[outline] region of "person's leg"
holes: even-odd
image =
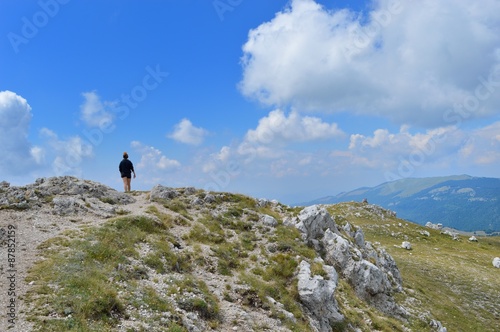
[[[128,184],[127,177],[122,177],[122,178],[124,185],[124,191],[127,192]]]
[[[126,191],[131,191],[131,178],[127,178],[127,188],[128,190]]]

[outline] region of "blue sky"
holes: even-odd
[[[117,168],[123,152],[127,150],[139,176],[132,183],[132,189],[148,190],[156,184],[176,187],[189,186],[210,190],[235,192],[293,203],[402,178],[461,174],[500,177],[500,1],[490,0],[475,2],[462,0],[424,1],[396,0],[364,1],[173,0],[155,1],[2,0],[0,6],[0,179],[18,185],[30,183],[40,176],[73,175],[100,182],[122,191],[122,184]]]

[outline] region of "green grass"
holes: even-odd
[[[332,206],[329,210],[333,214],[348,216],[350,222],[362,228],[367,241],[380,243],[395,260],[402,276],[404,288],[411,292],[410,295],[418,300],[420,304],[415,309],[426,308],[431,314],[433,319],[439,320],[450,331],[495,331],[498,326],[498,317],[500,317],[500,279],[497,271],[492,265],[492,260],[500,251],[500,237],[479,237],[479,243],[469,242],[467,236],[461,236],[459,241],[455,241],[448,235],[442,234],[438,231],[427,228],[395,218],[387,218],[382,221],[367,211],[361,211],[358,217],[348,210],[353,206],[362,209],[362,205],[357,203],[343,203]],[[419,331],[430,331],[428,324],[417,319],[410,319],[410,326]],[[400,248],[402,241],[409,241],[412,245],[412,250],[408,251]],[[400,294],[395,297],[401,302],[406,299],[406,295]],[[430,233],[429,237],[420,234],[424,230]]]
[[[127,216],[110,220],[101,227],[68,232],[39,245],[44,257],[31,269],[27,280],[36,282],[26,298],[35,307],[28,315],[40,331],[115,331],[119,321],[131,313],[126,308],[133,307],[136,313],[143,306],[152,311],[148,324],[159,324],[162,312],[170,312],[176,319],[163,324],[160,330],[185,332],[175,307],[195,313],[213,330],[220,328],[223,314],[219,300],[204,282],[190,274],[201,268],[228,281],[220,299],[255,310],[263,310],[292,331],[312,331],[298,296],[296,272],[301,259],[310,262],[312,274],[328,278],[321,262],[314,261],[320,254],[303,242],[297,229],[283,225],[282,220],[287,216],[296,215],[301,209],[270,205],[257,208],[255,199],[237,194],[215,194],[216,202],[192,208],[183,196],[161,203],[164,207],[151,205],[146,210],[152,218]],[[500,278],[490,262],[500,251],[500,238],[479,238],[479,243],[470,243],[465,236],[456,242],[446,235],[393,217],[387,212],[381,219],[361,203],[343,203],[327,207],[340,226],[348,222],[363,229],[366,241],[372,242],[376,248],[383,247],[396,261],[402,276],[406,293],[394,294],[398,303],[418,313],[429,312],[425,318],[410,316],[407,322],[388,317],[358,298],[349,282],[340,278],[335,297],[346,320],[331,327],[333,331],[345,331],[349,325],[363,331],[432,331],[429,325],[430,319],[440,320],[449,331],[495,331],[500,313]],[[275,299],[294,315],[296,322],[291,321],[268,301],[268,297]],[[276,227],[263,226],[258,220],[261,213],[271,215],[279,221]],[[145,278],[166,286],[162,294],[144,284]],[[171,235],[170,229],[179,226],[183,231],[182,241]],[[413,248],[410,252],[399,247],[403,241],[411,241]],[[265,330],[265,326],[256,325],[255,330]],[[424,229],[430,233],[429,237],[420,234]],[[179,251],[179,242],[188,247]]]
[[[144,257],[144,264],[161,273],[173,270],[184,273],[191,270],[190,254],[176,254],[171,251],[168,239],[169,237],[166,224],[146,217],[123,217],[110,221],[100,228],[89,228],[84,231],[83,238],[62,238],[54,238],[44,243],[39,247],[44,253],[44,259],[39,262],[29,271],[28,282],[34,281],[36,286],[27,294],[27,299],[35,304],[35,309],[28,315],[30,320],[34,321],[39,331],[102,331],[113,330],[120,319],[125,317],[125,307],[138,300],[131,297],[117,295],[123,290],[122,282],[128,282],[128,291],[137,287],[134,281],[148,277],[145,267],[130,264],[130,259],[140,259],[136,245],[146,244],[153,248],[152,253]],[[172,305],[164,300],[151,288],[137,290],[144,294],[142,301],[154,310],[173,310]],[[40,322],[39,316],[49,317]]]

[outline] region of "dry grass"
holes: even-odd
[[[434,230],[398,219],[386,216],[383,219],[364,209],[364,205],[357,203],[344,203],[330,206],[329,211],[335,215],[341,215],[352,224],[359,226],[364,230],[365,240],[381,244],[395,260],[401,273],[406,294],[398,296],[398,301],[416,312],[428,311],[430,318],[438,320],[450,331],[498,331],[498,322],[500,318],[500,271],[492,266],[492,259],[500,254],[500,237],[480,237],[478,242],[470,242],[466,236],[461,236],[459,240],[453,240],[451,236],[443,234],[438,230]],[[409,241],[412,245],[412,250],[408,251],[400,248],[403,241]],[[409,295],[417,300],[412,302],[406,301]],[[424,230],[429,232],[430,236],[423,235]],[[416,320],[412,323],[423,328]]]

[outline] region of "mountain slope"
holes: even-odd
[[[460,175],[462,176],[439,177],[418,179],[414,178],[403,179],[382,184],[372,188],[361,188],[348,192],[322,198],[301,204],[305,206],[313,204],[330,204],[351,201],[361,201],[365,198],[370,202],[395,211],[399,217],[424,225],[426,222],[441,223],[446,226],[464,231],[477,231],[496,232],[500,231],[500,179],[494,178],[483,178]]]
[[[207,192],[193,188],[169,188],[157,186],[149,192],[120,193],[94,182],[68,177],[37,180],[35,184],[22,187],[3,186],[0,191],[0,279],[5,280],[14,273],[15,286],[0,283],[2,294],[8,294],[6,287],[15,287],[14,331],[165,331],[169,332],[204,331],[437,331],[441,323],[451,331],[495,331],[500,313],[500,270],[492,267],[492,260],[500,251],[500,239],[495,237],[479,238],[479,242],[472,242],[463,237],[454,237],[396,218],[392,212],[371,204],[347,203],[301,209],[231,193]],[[16,239],[15,261],[8,264],[7,256],[11,235]],[[0,306],[6,309],[9,298],[4,296],[0,298]],[[0,323],[0,330],[7,330],[10,322],[4,319]],[[401,248],[402,241],[411,242],[412,250]],[[393,315],[392,309],[400,310],[399,314]]]

